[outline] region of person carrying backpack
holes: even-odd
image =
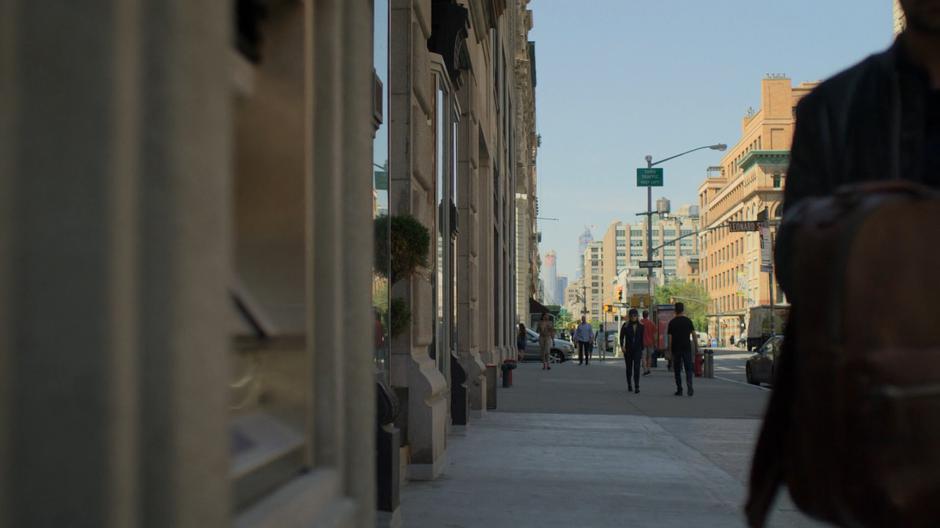
[[[786,485],[796,505],[807,514],[839,526],[937,526],[940,513],[940,335],[932,305],[940,294],[940,286],[929,279],[940,265],[937,229],[926,229],[917,237],[902,236],[907,226],[932,224],[940,212],[940,104],[940,11],[937,0],[899,0],[908,25],[889,49],[874,55],[822,83],[798,103],[775,257],[777,280],[792,305],[781,352],[776,360],[774,385],[752,461],[746,512],[749,527],[763,527],[780,486]],[[874,326],[868,321],[871,305],[890,307]]]

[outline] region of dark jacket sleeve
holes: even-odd
[[[831,170],[824,152],[832,147],[826,143],[830,128],[822,95],[817,93],[811,93],[801,100],[796,109],[796,124],[785,184],[782,208],[784,221],[778,231],[774,251],[777,279],[785,293],[792,294],[792,272],[793,238],[786,225],[787,214],[802,200],[809,197],[825,195],[832,192],[830,174]]]
[[[626,323],[622,324],[622,325],[620,329],[619,336],[619,341],[621,348],[625,346],[626,341],[627,337],[627,329],[628,325]]]

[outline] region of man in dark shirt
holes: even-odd
[[[681,380],[681,371],[684,364],[686,374],[687,394],[691,397],[694,393],[692,379],[693,375],[692,368],[692,359],[693,347],[697,346],[697,337],[692,321],[684,315],[684,305],[681,301],[675,304],[676,316],[669,322],[668,327],[669,344],[672,355],[673,367],[677,389],[674,395],[681,396],[683,392]]]

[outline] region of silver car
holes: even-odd
[[[574,347],[571,342],[555,338],[550,352],[549,361],[553,363],[560,363],[571,359],[574,352]],[[541,360],[541,353],[539,345],[539,334],[528,328],[526,328],[527,337],[524,358],[526,360]]]

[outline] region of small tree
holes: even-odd
[[[655,291],[654,298],[656,304],[673,304],[677,302],[683,302],[685,306],[685,315],[691,319],[696,329],[701,330],[707,328],[707,314],[710,298],[702,283],[685,280],[680,281],[672,281],[660,287]]]
[[[572,318],[570,313],[565,308],[561,308],[558,315],[556,323],[556,328],[563,328],[567,329],[572,322]]]
[[[392,285],[416,275],[428,266],[428,256],[430,248],[430,231],[410,214],[390,216],[381,216],[375,219],[375,268],[382,276],[387,275]],[[401,298],[392,298],[390,309],[390,333],[393,338],[405,331],[411,319],[411,315],[405,300]]]

